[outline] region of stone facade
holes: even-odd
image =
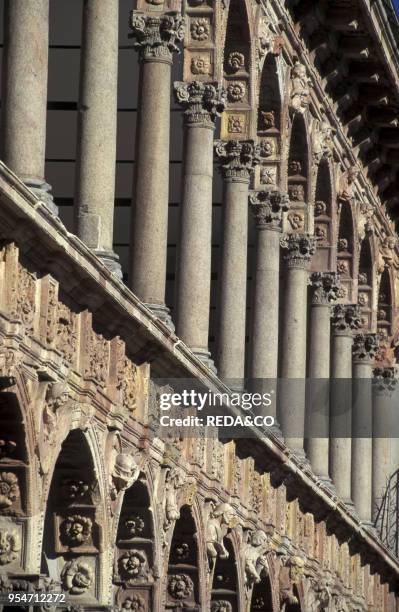
[[[396,183],[398,58],[389,51],[396,38],[394,16],[382,32],[381,17],[387,9],[379,1],[371,8],[360,0],[348,3],[213,1],[139,0],[128,21],[141,66],[129,286],[125,286],[112,240],[116,134],[117,0],[86,0],[84,14],[74,235],[61,222],[44,176],[48,0],[30,0],[34,10],[27,12],[25,0],[11,0],[6,7],[6,92],[3,107],[3,160],[0,164],[0,608],[8,610],[7,597],[15,593],[65,594],[59,609],[155,612],[293,612],[394,612],[398,606],[398,559],[379,538],[379,514],[389,478],[399,470],[399,444],[380,427],[382,413],[396,422],[389,397],[396,387],[397,321],[399,250],[394,220],[399,194]],[[159,437],[161,379],[192,378],[219,394],[261,386],[280,377],[289,382],[278,388],[274,429],[254,431],[252,438],[219,439],[214,429],[190,439],[175,431]],[[172,90],[183,112],[184,151],[175,309],[166,303],[170,118]],[[224,188],[218,307],[216,319],[217,351],[209,351],[214,160],[219,168]],[[335,419],[317,422],[306,401],[305,378],[349,383],[344,405],[332,385],[328,418],[347,412],[351,436],[343,435]],[[256,235],[250,317],[247,313],[248,236],[253,229]],[[172,64],[179,49],[184,52],[181,80],[171,83]],[[23,609],[34,608],[22,598]],[[372,429],[364,434],[364,419]]]

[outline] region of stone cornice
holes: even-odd
[[[17,241],[22,254],[40,271],[50,274],[60,282],[62,289],[76,304],[91,311],[96,322],[101,323],[104,329],[111,334],[118,335],[126,342],[126,351],[133,357],[145,362],[145,355],[150,352],[152,376],[194,378],[202,380],[206,388],[214,392],[225,393],[231,392],[190,350],[164,323],[155,317],[125,285],[112,274],[81,240],[69,233],[65,227],[51,212],[4,164],[0,161],[0,240]],[[290,494],[298,498],[305,511],[311,512],[321,520],[325,520],[360,552],[365,563],[378,564],[382,571],[384,578],[394,584],[399,578],[399,562],[378,542],[374,536],[327,487],[323,487],[315,475],[276,437],[256,428],[251,439],[238,439],[236,444],[241,457],[253,457],[259,469],[270,471],[274,482],[284,483]],[[239,415],[239,410],[232,407],[226,407],[226,414]],[[31,361],[35,355],[30,354]]]

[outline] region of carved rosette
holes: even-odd
[[[184,116],[187,124],[203,125],[205,127],[214,128],[216,119],[225,109],[227,101],[227,95],[225,90],[219,83],[204,83],[197,81],[193,81],[188,83],[182,82],[174,82],[174,89],[176,101],[184,107],[185,111]]]
[[[340,283],[338,274],[334,272],[315,272],[310,275],[309,282],[313,290],[312,293],[312,304],[319,305],[328,305],[335,301],[339,296]]]
[[[373,371],[374,378],[373,379],[373,389],[377,392],[389,396],[393,393],[397,385],[398,380],[397,371],[395,367],[388,367],[386,368],[375,368]]]
[[[280,239],[280,243],[281,247],[286,250],[284,258],[289,268],[297,268],[306,269],[316,249],[316,245],[315,238],[307,234],[289,234]]]
[[[372,333],[364,334],[363,333],[355,335],[352,351],[353,349],[353,356],[354,360],[358,362],[365,363],[373,361],[378,350],[378,342],[377,335]]]
[[[172,12],[159,16],[154,16],[146,15],[138,11],[132,11],[130,17],[130,27],[136,40],[134,47],[140,52],[140,61],[160,61],[171,63],[173,52],[179,52],[178,43],[182,41],[184,37],[184,19],[178,12]]]
[[[19,534],[14,530],[0,529],[0,566],[6,565],[12,563],[18,559],[19,553],[21,549],[21,544]]]
[[[17,477],[14,473],[10,472],[0,472],[0,511],[8,510],[19,500],[20,496],[20,490]]]
[[[360,328],[361,326],[361,320],[360,309],[358,305],[350,304],[345,305],[339,304],[333,307],[332,316],[332,322],[333,328],[336,333],[350,333]]]
[[[259,162],[259,147],[255,145],[253,140],[242,141],[234,140],[225,141],[219,140],[215,142],[215,154],[217,159],[220,164],[220,168],[224,179],[243,182],[249,182],[251,174],[253,170]]]
[[[83,560],[73,560],[66,563],[61,573],[61,581],[64,589],[73,595],[80,595],[90,589],[94,581],[94,573],[92,568]]]
[[[169,577],[168,582],[168,591],[171,596],[176,599],[181,601],[187,599],[192,595],[194,590],[194,586],[193,582],[190,577],[186,574],[174,574]]]

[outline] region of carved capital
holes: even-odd
[[[316,304],[328,305],[335,301],[340,296],[338,296],[340,285],[339,277],[337,273],[333,272],[313,272],[309,278],[309,283],[313,289],[312,294],[312,304]]]
[[[284,258],[289,268],[301,268],[305,269],[309,263],[313,254],[315,253],[316,247],[315,238],[307,234],[288,234],[281,239],[280,244],[282,248],[286,250]]]
[[[249,182],[250,176],[254,168],[259,162],[259,147],[255,145],[253,140],[242,141],[236,140],[225,141],[219,140],[215,142],[215,155],[217,160],[220,164],[221,173],[225,179],[229,179],[247,182]]]
[[[350,334],[351,332],[360,328],[361,322],[360,309],[358,305],[350,304],[338,304],[333,307],[332,315],[331,319],[333,328],[336,333]]]
[[[196,81],[190,82],[174,82],[175,99],[185,108],[185,119],[187,124],[195,125],[214,128],[216,118],[221,115],[226,106],[227,94],[220,84],[216,83],[205,83]]]
[[[362,333],[355,335],[354,339],[353,348],[353,357],[355,361],[368,363],[374,359],[378,349],[378,342],[377,335],[372,333],[365,334]]]
[[[130,17],[130,27],[132,31],[132,35],[136,40],[134,47],[140,52],[140,61],[161,61],[171,63],[173,52],[179,52],[178,43],[182,41],[184,37],[184,19],[178,12],[172,12],[159,16],[152,16],[146,15],[138,11],[132,11]]]
[[[397,369],[394,367],[389,367],[385,368],[375,368],[373,371],[374,378],[373,379],[373,389],[378,393],[385,395],[389,397],[394,391],[397,385],[398,380]]]
[[[249,200],[250,208],[254,217],[257,229],[261,230],[268,229],[281,230],[282,222],[282,213],[289,210],[289,199],[288,195],[275,190],[252,191],[249,195]]]

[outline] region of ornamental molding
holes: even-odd
[[[284,258],[289,268],[299,268],[306,269],[312,257],[316,250],[316,241],[314,237],[308,234],[287,234],[281,238],[280,243],[281,247],[285,250]]]
[[[288,195],[277,190],[262,190],[249,192],[249,205],[255,221],[256,226],[258,230],[271,229],[281,231],[282,225],[282,213],[289,211],[289,199]]]
[[[338,273],[333,272],[313,272],[309,278],[309,284],[312,288],[312,295],[311,300],[313,305],[329,305],[340,297],[339,296],[340,282]]]
[[[220,165],[220,169],[224,179],[233,179],[243,182],[249,182],[251,174],[256,166],[259,162],[259,146],[255,144],[253,140],[242,141],[236,140],[222,141],[224,140],[217,140],[214,146],[216,157]]]
[[[227,104],[227,94],[224,88],[218,83],[205,83],[196,81],[190,82],[174,82],[174,89],[176,101],[183,106],[185,118],[187,124],[214,128],[216,118],[220,116]]]
[[[160,16],[154,16],[146,15],[138,11],[132,11],[130,17],[130,27],[132,31],[132,35],[136,40],[133,47],[139,51],[141,61],[162,61],[172,63],[172,52],[179,52],[178,44],[183,40],[184,34],[185,20],[179,13],[175,12],[166,13]]]

